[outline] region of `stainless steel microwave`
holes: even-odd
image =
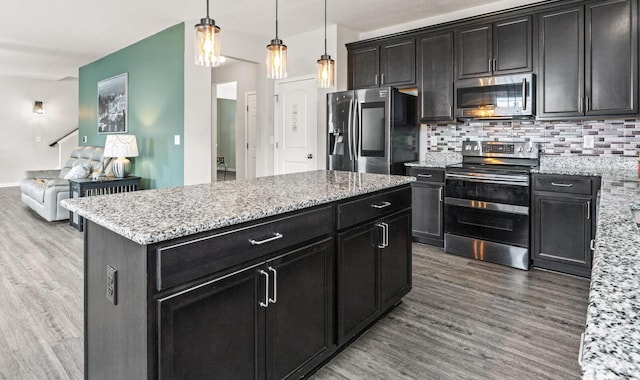
[[[456,108],[455,117],[462,119],[507,119],[530,118],[535,117],[535,75],[529,72],[528,74],[510,75],[465,79],[456,82]]]

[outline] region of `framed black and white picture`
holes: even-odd
[[[98,82],[98,106],[97,110],[98,134],[117,133],[126,133],[128,126],[128,113],[127,102],[128,96],[127,89],[128,75],[125,73]]]

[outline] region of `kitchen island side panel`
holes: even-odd
[[[85,334],[85,379],[97,380],[106,379],[141,379],[148,378],[147,327],[147,253],[146,246],[140,245],[86,219],[85,232],[84,274],[85,278],[84,316]],[[107,266],[116,270],[115,289],[115,304],[107,298]]]

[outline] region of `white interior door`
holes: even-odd
[[[317,166],[317,97],[318,92],[314,76],[305,78],[293,79],[276,82],[275,87],[276,100],[275,125],[275,167],[274,174],[282,174],[315,170]]]
[[[246,118],[245,116],[246,124],[246,135],[245,164],[245,168],[246,178],[256,178],[256,163],[257,141],[256,126],[257,122],[256,115],[256,92],[250,92],[245,95],[246,101]]]

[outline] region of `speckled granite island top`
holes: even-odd
[[[415,181],[413,177],[333,171],[315,171],[309,172],[188,186],[72,199],[61,201],[64,207],[139,244],[150,244],[301,209],[402,185]]]

